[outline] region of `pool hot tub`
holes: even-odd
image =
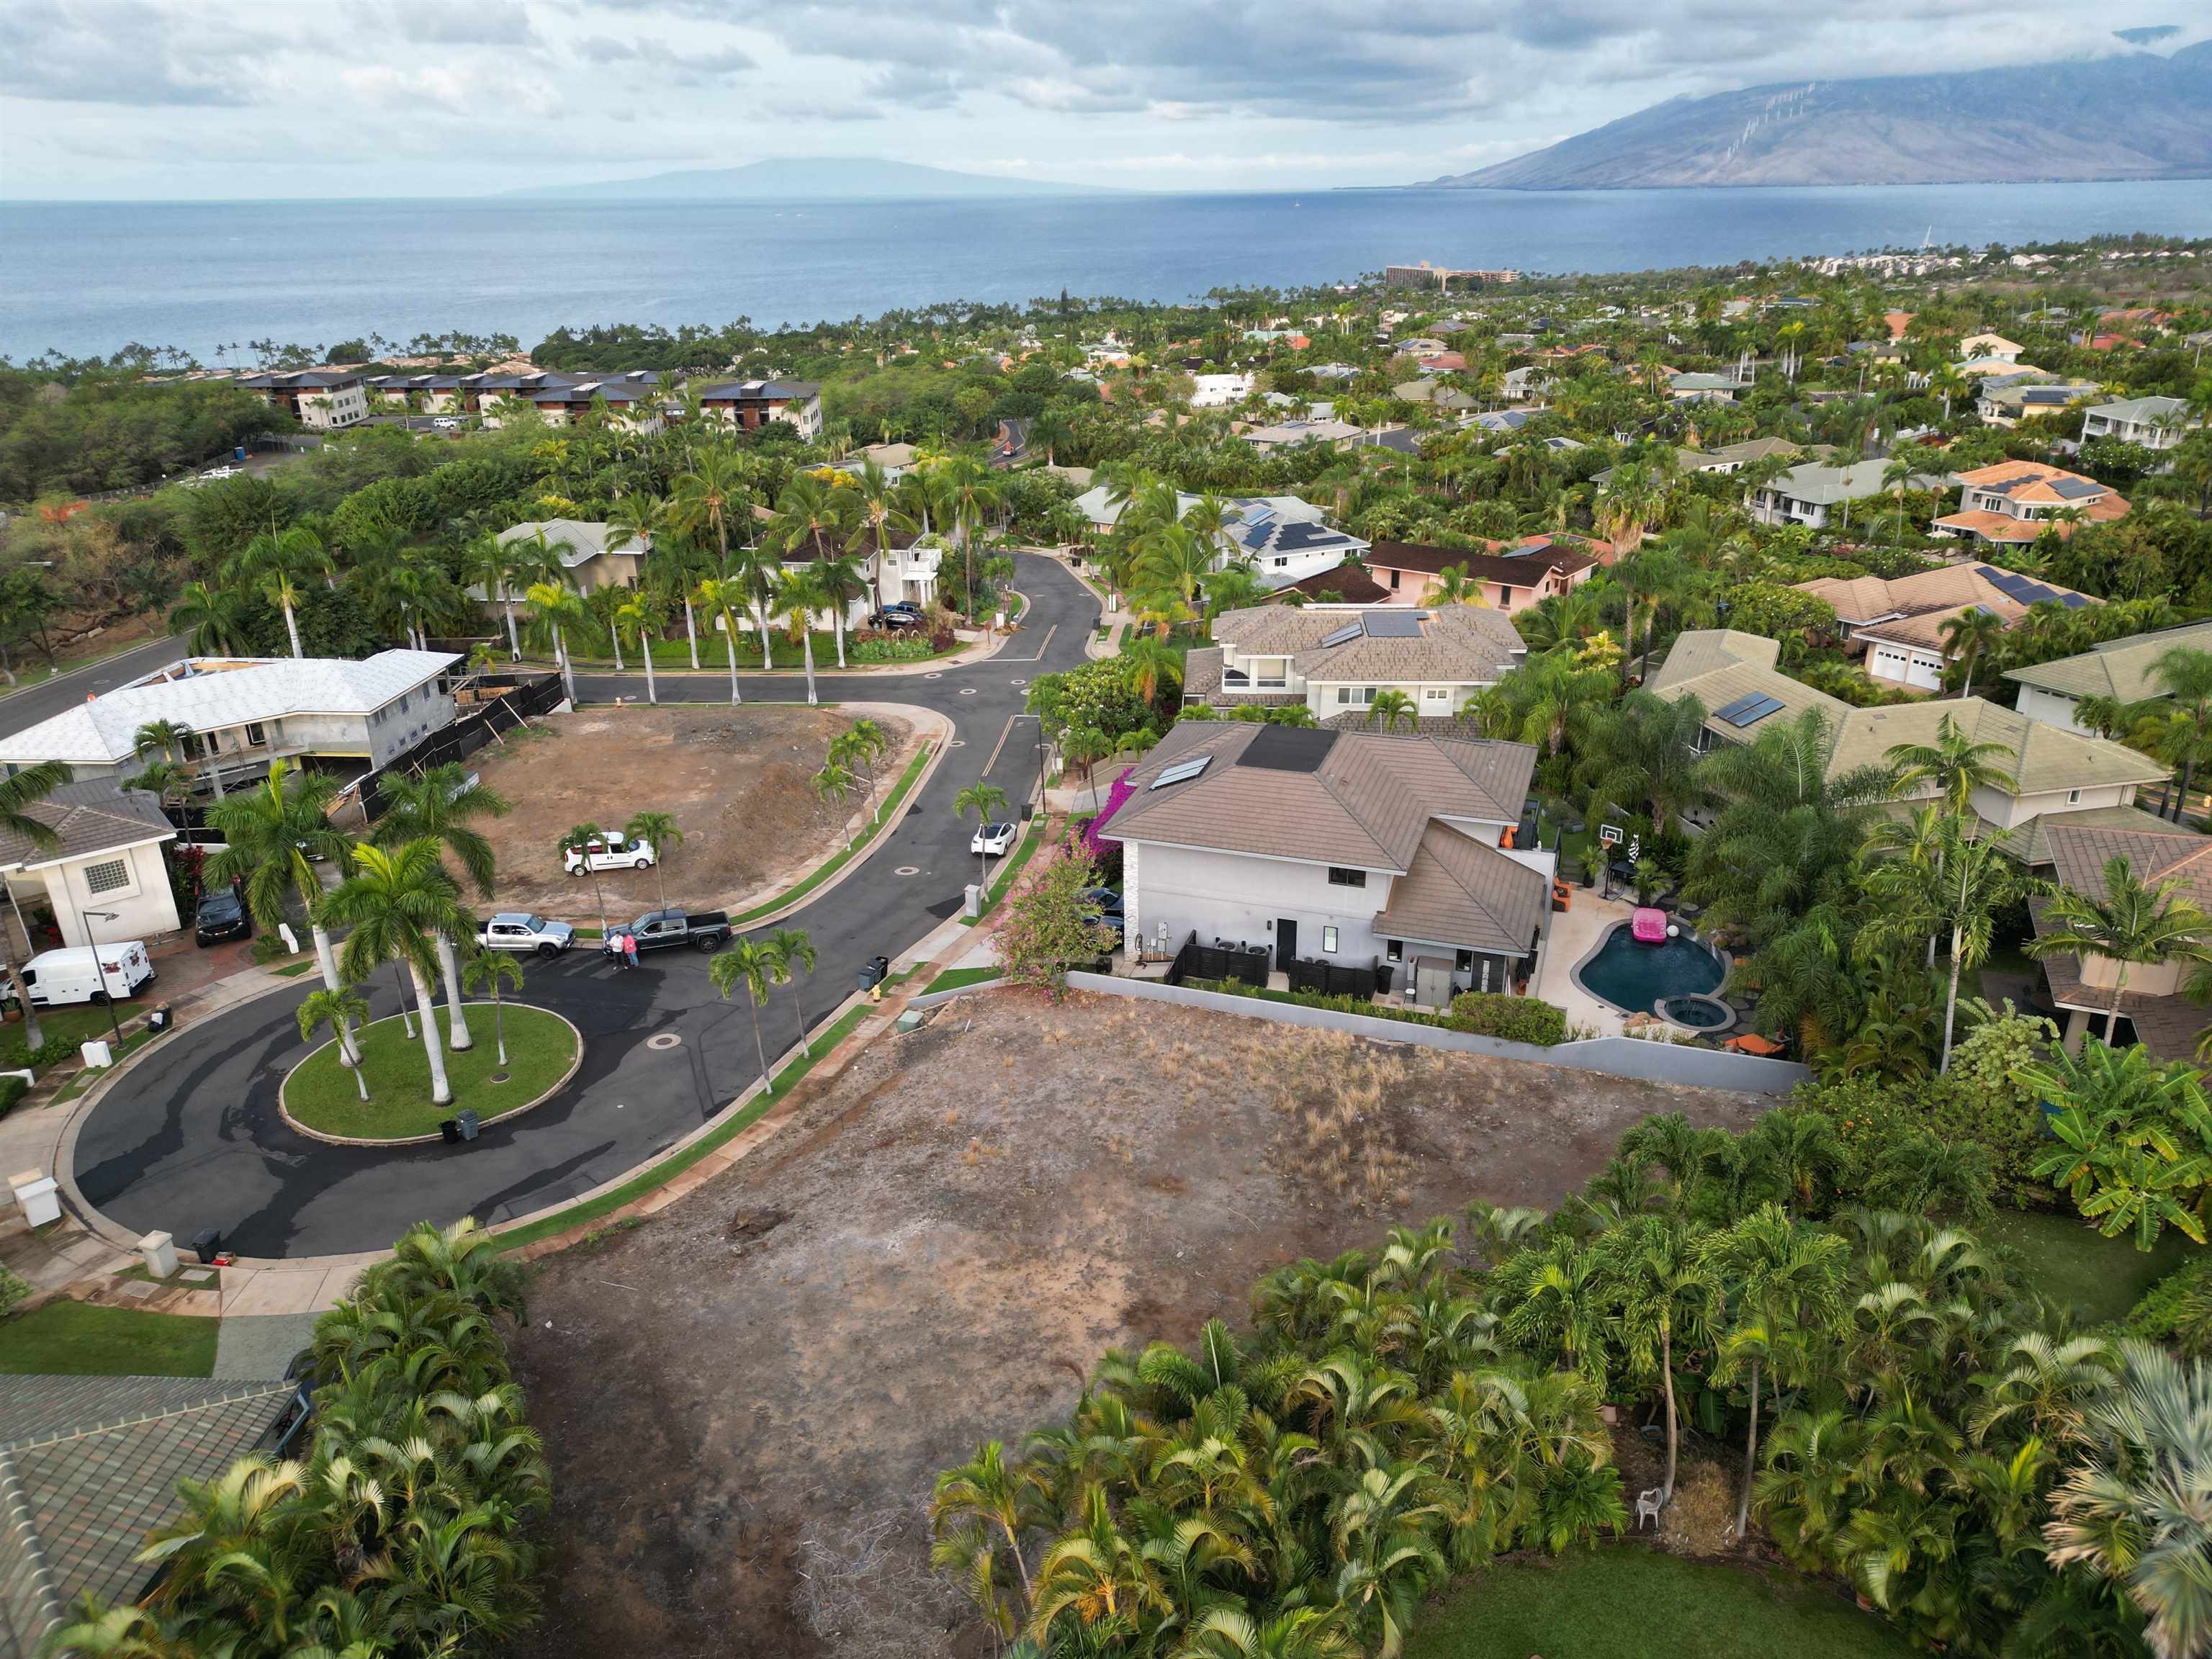
[[[1628,921],[1612,927],[1595,951],[1573,971],[1574,981],[1590,994],[1627,1015],[1657,1013],[1680,1024],[1704,1030],[1718,1030],[1733,1022],[1734,1012],[1713,996],[1725,977],[1725,966],[1714,951],[1686,931],[1650,944],[1638,941]],[[1669,1004],[1679,1006],[1686,1018],[1670,1010]]]

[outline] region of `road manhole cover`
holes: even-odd
[[[898,866],[894,873],[901,877],[912,877],[921,873],[920,866]]]
[[[1010,684],[1016,688],[1023,688],[1026,686],[1026,680],[1017,678],[1010,681]]]
[[[960,747],[966,746],[968,740],[964,739],[955,738],[948,741],[947,747]]]
[[[933,672],[924,674],[925,679],[934,680],[943,678],[942,672]]]
[[[673,1032],[663,1032],[648,1038],[646,1044],[648,1048],[658,1050],[665,1050],[680,1045],[682,1040],[680,1035]]]
[[[961,688],[958,694],[963,696],[969,696],[975,695],[975,689],[971,687]]]

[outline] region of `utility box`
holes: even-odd
[[[103,1069],[112,1066],[114,1062],[111,1046],[106,1040],[95,1039],[84,1042],[81,1046],[81,1055],[83,1064],[89,1069]]]
[[[972,920],[981,916],[982,907],[982,887],[976,884],[968,884],[964,890],[964,905],[963,915]]]
[[[9,1177],[15,1199],[29,1226],[35,1228],[60,1220],[61,1212],[57,1180],[32,1169]]]

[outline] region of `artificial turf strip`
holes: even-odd
[[[444,1050],[453,1101],[442,1106],[431,1103],[428,1063],[419,1035],[410,1038],[396,1016],[362,1028],[360,1041],[370,1102],[361,1102],[352,1072],[341,1065],[336,1042],[327,1042],[295,1068],[283,1085],[284,1108],[303,1126],[325,1133],[362,1139],[396,1139],[438,1133],[440,1122],[462,1109],[474,1109],[486,1121],[537,1099],[560,1082],[577,1056],[578,1039],[568,1022],[542,1009],[510,1003],[503,1006],[507,1066],[500,1066],[492,1006],[489,1002],[465,1004],[474,1047],[464,1051]],[[508,1080],[494,1084],[489,1078],[504,1068]],[[442,1009],[438,1015],[441,1036],[447,1028]]]
[[[0,1324],[0,1375],[159,1376],[204,1377],[211,1375],[216,1348],[218,1318],[172,1315],[59,1300]]]
[[[1002,978],[1006,969],[996,964],[951,969],[936,976],[924,989],[921,994],[927,995],[939,992],[957,989]]]
[[[875,1007],[861,1002],[809,1040],[811,1052],[793,1060],[774,1080],[774,1091],[758,1096],[707,1135],[642,1171],[611,1191],[496,1236],[501,1250],[516,1249],[604,1216],[656,1189],[734,1138],[789,1092],[812,1069],[817,1059],[833,1050]],[[910,970],[885,981],[886,988],[909,976]]]
[[[779,911],[804,897],[866,849],[897,819],[897,811],[929,757],[934,744],[926,740],[902,775],[883,807],[849,848],[840,848],[824,864],[788,890],[729,920],[734,927],[741,927]]]
[[[1574,1551],[1559,1559],[1516,1559],[1462,1578],[1417,1614],[1403,1655],[1413,1659],[1900,1659],[1915,1651],[1903,1636],[1878,1616],[1861,1610],[1831,1584],[1726,1564],[1690,1561],[1633,1545]]]

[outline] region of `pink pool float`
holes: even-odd
[[[1656,908],[1638,907],[1633,910],[1631,921],[1632,938],[1639,944],[1657,945],[1664,943],[1668,936],[1668,917],[1665,912]]]

